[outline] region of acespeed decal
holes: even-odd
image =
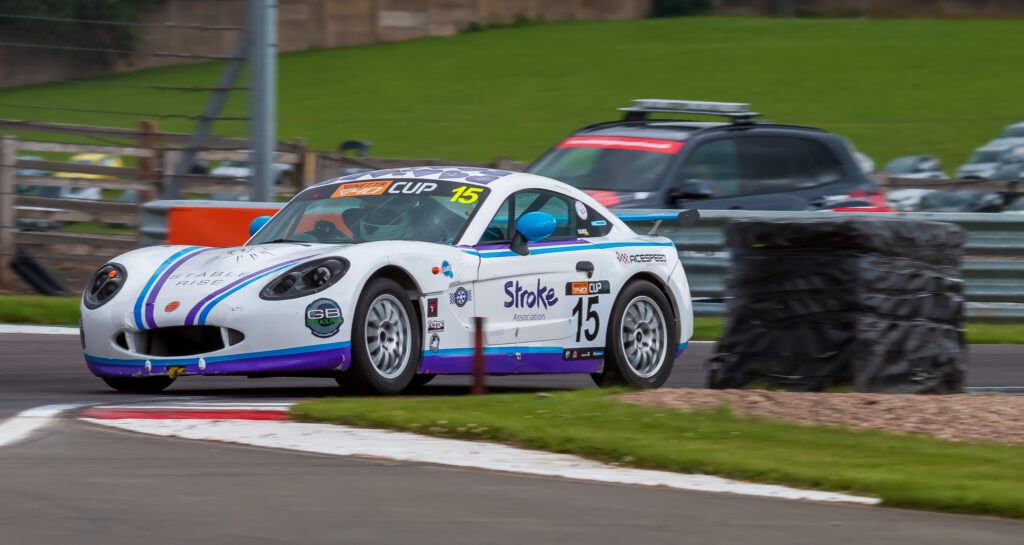
[[[568,282],[566,284],[566,295],[587,295],[610,294],[610,281]]]
[[[143,305],[149,291],[166,268],[179,258],[202,247],[196,246],[190,246],[175,253],[162,262],[161,264],[152,275],[140,293],[134,307],[134,316],[137,328],[141,330],[145,329],[143,318]]]
[[[683,146],[683,142],[667,140],[625,137],[571,137],[564,140],[555,147],[560,148],[591,148],[614,149],[648,151],[669,154],[676,154]]]
[[[616,251],[617,260],[622,263],[627,265],[634,264],[649,264],[662,265],[667,264],[667,258],[664,254],[650,253],[637,253],[633,254],[620,252]]]
[[[330,337],[336,334],[344,322],[340,306],[333,300],[325,298],[321,298],[310,303],[305,310],[305,325],[314,336],[322,338]]]
[[[171,266],[167,268],[153,287],[145,301],[144,308],[145,323],[148,328],[157,328],[154,315],[154,308],[156,298],[165,283],[178,268],[186,262],[199,254],[216,249],[217,248],[206,248],[197,251],[186,256],[176,262]]]
[[[351,196],[363,196],[382,195],[392,182],[389,180],[375,180],[372,181],[349,183],[342,184],[338,186],[330,198],[337,198]]]
[[[213,307],[225,298],[250,283],[293,263],[309,259],[314,257],[319,254],[313,254],[293,259],[267,267],[243,277],[207,295],[191,308],[186,316],[184,325],[195,325],[196,318],[203,306],[209,302],[210,304],[199,316],[200,323],[197,325],[204,325],[206,316]]]

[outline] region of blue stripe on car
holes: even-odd
[[[147,282],[136,302],[134,309],[134,316],[137,328],[140,330],[146,329],[143,320],[143,308],[145,297],[163,271],[176,260],[184,255],[189,253],[194,250],[201,248],[200,246],[191,246],[177,252],[168,258],[160,265]]]

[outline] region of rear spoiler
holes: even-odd
[[[684,227],[689,227],[695,224],[699,220],[700,215],[697,209],[685,209],[680,211],[659,211],[655,210],[649,211],[624,212],[616,215],[620,220],[627,223],[638,222],[654,222],[654,225],[648,233],[648,235],[655,235],[662,222],[667,221],[677,221]]]

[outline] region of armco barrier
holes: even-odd
[[[966,291],[968,317],[973,320],[1024,321],[1024,214],[942,213],[916,213],[870,213],[878,216],[899,217],[956,223],[967,229],[969,234],[963,267]],[[258,203],[185,200],[181,201],[156,201],[143,205],[140,223],[140,244],[145,245],[167,243],[224,246],[240,244],[248,238],[248,223],[254,217],[272,213],[282,207],[283,203]],[[805,218],[864,213],[815,212],[779,212],[735,210],[704,210],[696,225],[685,228],[667,220],[658,226],[657,233],[673,239],[685,266],[697,315],[723,315],[725,293],[723,276],[729,262],[724,247],[723,226],[728,220],[753,217],[776,218]],[[646,233],[654,227],[655,221],[629,223],[637,233]],[[630,214],[641,213],[664,216],[666,210],[630,210]]]

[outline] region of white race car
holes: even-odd
[[[426,167],[361,173],[328,181],[302,191],[274,216],[254,219],[249,242],[239,247],[158,246],[135,249],[100,267],[86,288],[81,305],[83,348],[88,368],[118,391],[159,392],[180,375],[324,376],[356,391],[394,394],[443,374],[464,374],[473,372],[475,316],[483,316],[483,350],[486,373],[590,373],[600,385],[627,384],[648,388],[662,386],[692,332],[692,309],[688,283],[672,242],[664,237],[639,235],[588,195],[564,183],[535,175],[470,167]],[[696,211],[625,219],[695,221]]]

